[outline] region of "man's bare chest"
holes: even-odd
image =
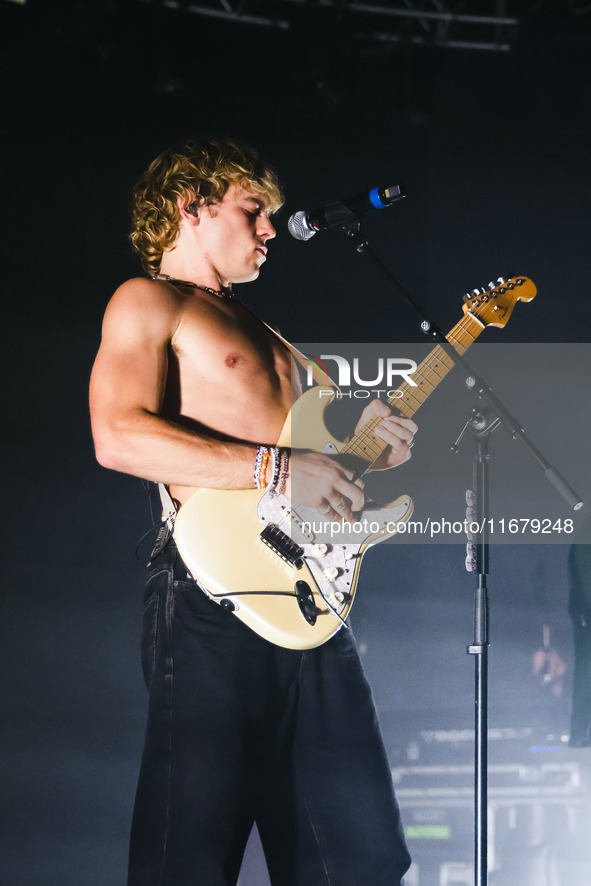
[[[271,330],[241,306],[232,306],[233,310],[220,310],[212,312],[186,312],[171,343],[170,367],[167,377],[167,400],[175,394],[182,414],[198,419],[207,418],[210,423],[218,416],[222,417],[233,411],[243,417],[248,413],[250,419],[259,411],[265,415],[278,409],[284,414],[289,410],[291,395],[291,354]],[[227,418],[222,420],[222,425],[227,425]]]

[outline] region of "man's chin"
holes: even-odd
[[[240,279],[236,278],[232,281],[235,283],[244,283],[251,282],[257,279],[260,274],[260,268],[257,268],[240,276]]]

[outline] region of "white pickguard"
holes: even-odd
[[[404,497],[390,506],[381,506],[370,500],[352,523],[346,524],[329,521],[314,509],[298,505],[294,507],[284,496],[267,492],[261,499],[257,509],[257,516],[263,525],[274,524],[294,541],[303,548],[305,564],[312,574],[318,589],[330,607],[340,616],[350,600],[356,561],[362,550],[395,534],[397,524],[408,519],[413,506],[410,498]]]

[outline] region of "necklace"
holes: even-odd
[[[157,274],[151,279],[159,279],[164,280],[173,284],[185,286],[192,288],[201,290],[217,296],[221,298],[230,300],[234,298],[232,291],[229,288],[218,290],[202,285],[193,282],[181,280],[165,274]]]

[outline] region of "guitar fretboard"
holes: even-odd
[[[441,345],[437,345],[419,365],[413,376],[414,386],[405,381],[397,390],[397,397],[388,398],[388,403],[401,415],[410,419],[455,365],[451,357]],[[384,450],[388,444],[374,433],[382,417],[374,417],[361,430],[344,444],[340,454],[354,456],[367,464],[372,464]],[[462,355],[478,337],[485,327],[478,319],[470,314],[466,314],[445,337],[458,354]]]

